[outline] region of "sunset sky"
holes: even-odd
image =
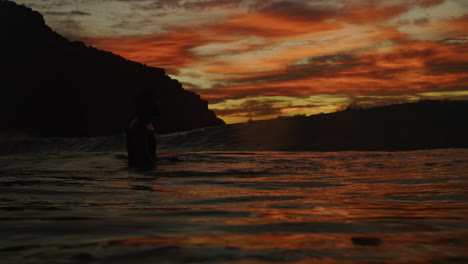
[[[312,114],[334,112],[353,102],[366,106],[415,101],[422,98],[441,99],[468,99],[468,0],[391,0],[387,1],[331,0],[308,1],[304,0],[283,1],[267,0],[15,0],[42,13],[50,27],[72,40],[80,40],[95,47],[113,52],[126,58],[152,66],[165,68],[170,76],[179,80],[186,89],[199,93],[210,105],[220,118],[230,123],[300,114]]]

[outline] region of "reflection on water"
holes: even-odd
[[[468,149],[401,152],[349,152],[327,153],[299,152],[208,152],[165,154],[157,168],[149,172],[128,171],[121,153],[69,153],[61,155],[0,156],[0,199],[1,225],[0,258],[9,263],[279,263],[468,263]]]

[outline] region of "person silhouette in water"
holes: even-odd
[[[148,92],[140,94],[136,99],[136,113],[131,120],[127,130],[127,142],[128,164],[130,168],[145,169],[152,169],[158,159],[156,153],[157,139],[157,135],[154,123],[158,115],[158,111],[154,93]]]

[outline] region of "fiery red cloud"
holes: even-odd
[[[228,122],[245,121],[249,118],[267,118],[279,115],[306,114],[335,110],[355,101],[371,105],[394,102],[403,102],[429,96],[455,98],[468,98],[468,38],[466,34],[468,5],[460,0],[378,1],[365,2],[360,1],[336,0],[320,3],[297,0],[251,1],[237,0],[175,1],[117,1],[127,3],[131,11],[117,25],[112,34],[83,34],[78,38],[88,44],[152,66],[166,68],[167,72],[209,101],[212,109]],[[88,16],[80,16],[81,20],[92,17],[92,11]],[[138,19],[132,23],[127,19]]]

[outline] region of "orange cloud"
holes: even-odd
[[[455,83],[466,84],[464,80],[468,75],[465,70],[468,65],[468,60],[460,52],[463,48],[466,52],[467,46],[463,44],[447,44],[439,42],[408,42],[384,52],[378,50],[358,54],[315,57],[310,59],[307,64],[300,66],[285,68],[281,71],[275,71],[254,76],[250,75],[244,80],[226,78],[225,82],[233,81],[233,83],[255,83],[250,85],[219,87],[211,89],[202,89],[196,90],[209,99],[232,98],[240,98],[257,95],[273,95],[306,96],[311,94],[326,93],[360,92],[364,93],[372,91],[387,94],[396,94],[427,91],[435,88],[440,89],[448,88]]]
[[[326,31],[336,29],[342,27],[336,23],[331,22],[312,20],[305,20],[289,19],[288,17],[267,13],[253,13],[234,17],[216,26],[212,29],[214,33],[224,35],[237,34],[239,37],[251,35],[267,37],[269,38],[277,36],[285,37],[314,32]]]
[[[193,48],[206,44],[214,40],[204,36],[196,31],[183,30],[178,32],[160,34],[152,36],[136,36],[114,37],[92,38],[84,38],[83,41],[97,47],[98,48],[111,51],[126,58],[156,67],[177,67],[181,68],[186,67],[197,60],[190,51]]]
[[[468,20],[468,16],[442,19],[429,19],[413,18],[407,13],[414,7],[430,9],[442,4],[444,0],[421,0],[409,5],[382,6],[380,2],[373,1],[369,4],[360,6],[351,1],[342,7],[314,7],[303,2],[265,2],[249,12],[237,12],[213,22],[173,27],[173,32],[142,36],[88,38],[82,40],[99,48],[112,51],[124,57],[158,67],[168,68],[172,74],[186,79],[187,87],[200,94],[211,103],[252,98],[288,96],[292,98],[304,98],[317,94],[331,94],[351,96],[402,96],[434,91],[466,90],[468,77],[468,42],[465,31]],[[215,110],[223,117],[269,117],[280,114],[314,112],[317,106],[293,106],[285,104],[278,106],[271,101],[254,100],[228,108]],[[407,21],[417,20],[417,23],[407,22],[399,24],[394,20],[403,14],[410,17]],[[210,1],[199,7],[207,10],[218,5],[219,1]],[[414,37],[411,32],[424,29],[424,38]],[[403,24],[412,26],[411,30],[402,30]],[[230,7],[239,1],[228,2]],[[440,36],[431,41],[430,36]],[[392,97],[391,102],[398,101]]]

